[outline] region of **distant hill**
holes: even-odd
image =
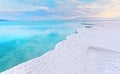
[[[1,19],[0,20],[1,21],[9,21],[11,20]]]

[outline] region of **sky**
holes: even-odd
[[[89,19],[120,19],[120,0],[0,0],[0,19],[15,20],[37,20],[35,21],[44,20],[72,20]]]

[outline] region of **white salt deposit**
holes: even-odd
[[[67,37],[67,39],[57,44],[54,50],[51,51],[42,56],[27,62],[23,63],[8,70],[0,74],[120,74],[120,25],[97,25],[90,28],[83,28],[77,29],[77,34],[73,34]]]

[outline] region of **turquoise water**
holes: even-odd
[[[65,39],[67,35],[68,35],[74,32],[74,29],[69,26],[71,25],[68,25],[68,22],[62,21],[48,21],[30,22],[23,22],[18,21],[14,22],[0,22],[0,72],[4,71],[19,64],[29,60],[37,57],[42,55],[48,51],[52,49],[54,49],[55,45],[60,41]]]

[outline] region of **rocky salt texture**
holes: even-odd
[[[73,34],[67,37],[67,39],[57,44],[54,50],[50,51],[44,55],[42,56],[29,61],[21,64],[10,69],[0,74],[120,74],[120,25],[101,25],[99,26],[95,26],[91,28],[85,28],[77,29],[77,33],[75,34]]]

